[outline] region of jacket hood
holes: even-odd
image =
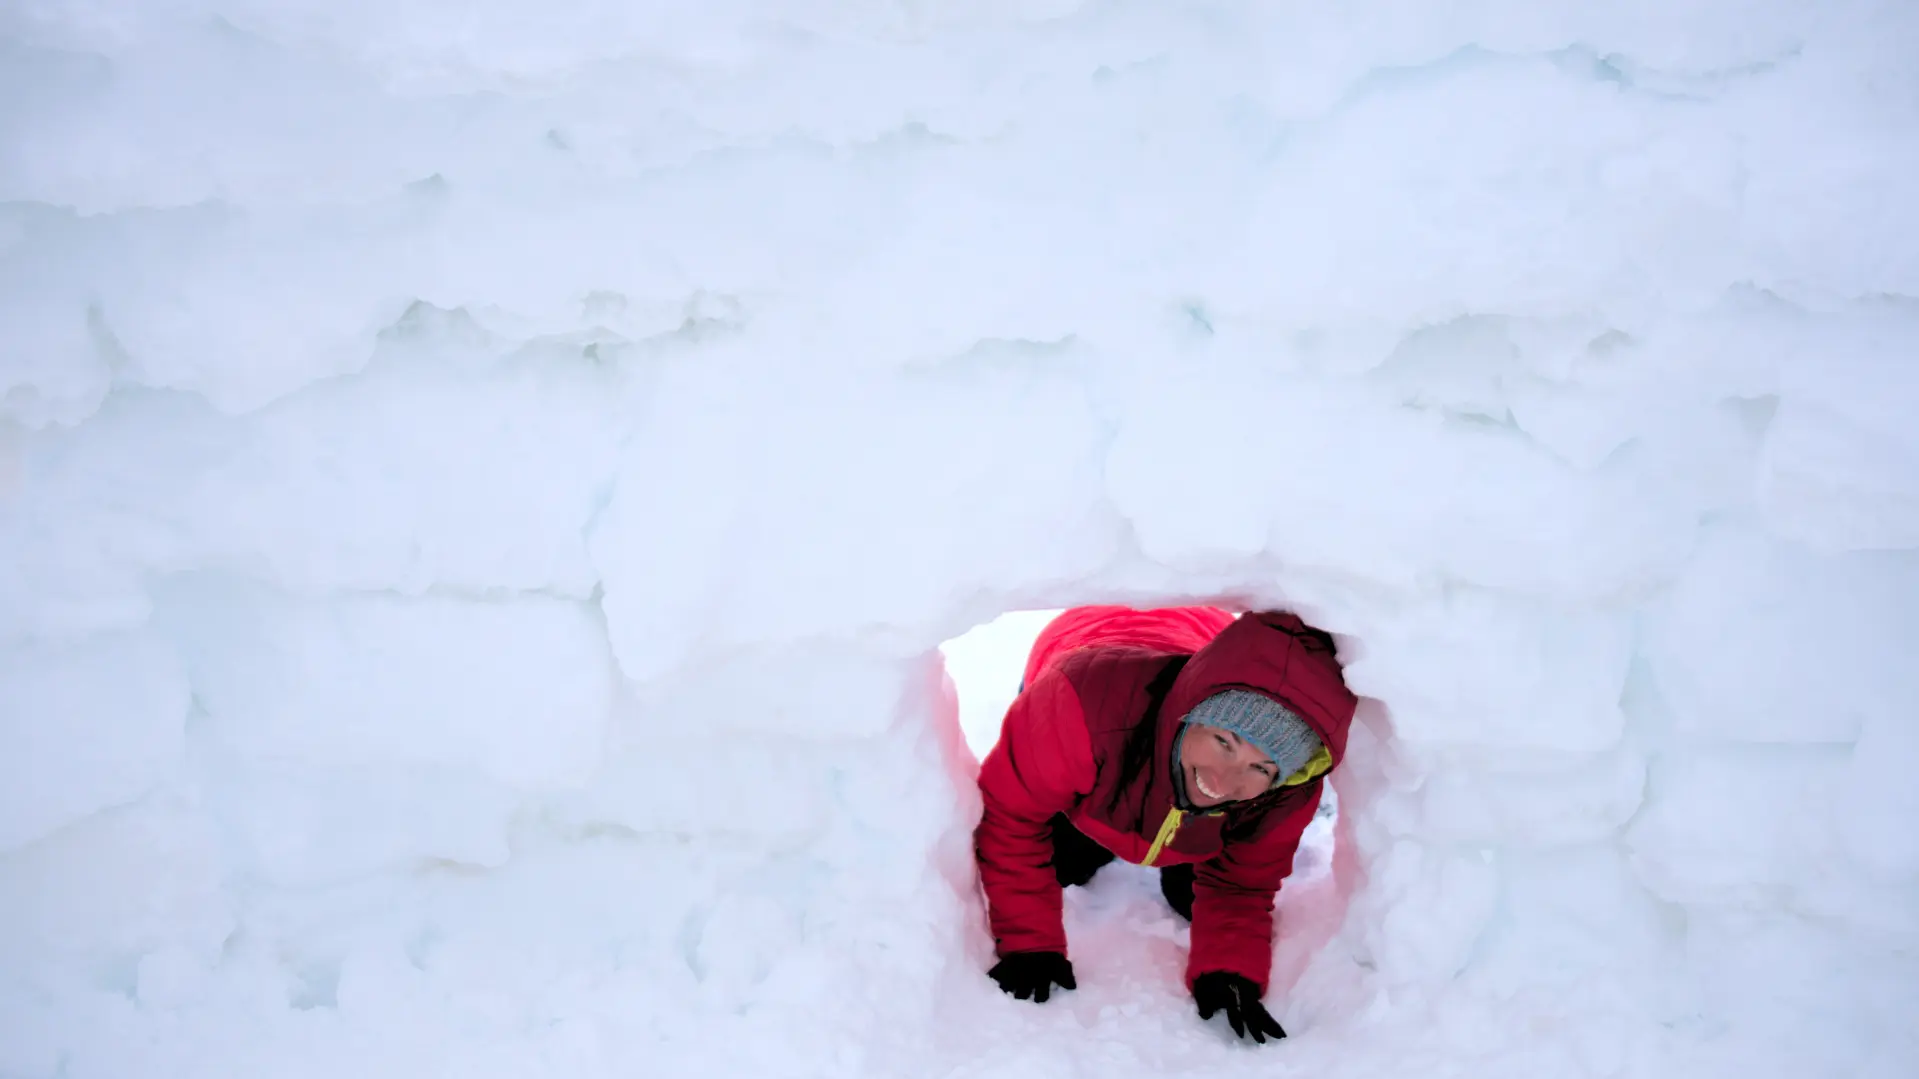
[[[1162,760],[1169,759],[1184,716],[1206,697],[1230,689],[1245,689],[1265,695],[1293,711],[1314,729],[1330,755],[1332,768],[1342,761],[1358,698],[1347,689],[1336,657],[1297,616],[1280,612],[1248,613],[1226,628],[1187,662],[1169,691],[1161,711],[1157,736]]]

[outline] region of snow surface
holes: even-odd
[[[1900,0],[1166,2],[822,0],[604,4],[595,0],[20,0],[0,7],[0,1077],[197,1076],[1541,1076],[1906,1078],[1919,1073],[1919,423],[1919,9]],[[938,644],[1005,611],[1113,601],[1291,605],[1338,634],[1364,708],[1336,786],[1340,842],[1285,889],[1272,1003],[1293,1037],[1258,1050],[1195,1018],[1177,983],[1185,940],[1144,871],[1113,867],[1068,904],[1080,990],[1039,1008],[995,990],[968,842],[978,805]]]

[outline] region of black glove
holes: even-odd
[[[1062,953],[1048,951],[1010,953],[987,972],[999,985],[1002,990],[1021,1000],[1030,999],[1041,1004],[1049,999],[1052,986],[1056,983],[1063,989],[1077,989],[1071,964]]]
[[[1249,1036],[1263,1045],[1269,1036],[1276,1040],[1286,1038],[1284,1030],[1260,1002],[1260,992],[1255,982],[1237,974],[1215,971],[1201,974],[1195,979],[1192,990],[1201,1020],[1208,1020],[1217,1012],[1223,1010],[1234,1033],[1241,1038]]]

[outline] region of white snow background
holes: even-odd
[[[1792,1077],[1919,1075],[1919,371],[1919,7],[1899,0],[1359,0],[1339,4],[910,0],[17,0],[0,6],[0,1075],[12,1079],[637,1076]],[[1186,939],[1145,872],[1118,867],[1070,898],[1079,990],[1039,1008],[996,990],[969,849],[978,801],[938,645],[1004,611],[1100,602],[1290,605],[1337,634],[1363,705],[1337,788],[1340,843],[1283,892],[1273,1006],[1293,1037],[1258,1049],[1195,1017],[1178,982]]]

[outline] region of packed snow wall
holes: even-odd
[[[1911,1076],[1919,1005],[1919,423],[1919,22],[1902,3],[845,3],[97,2],[9,4],[0,29],[0,1076],[725,1075]],[[1281,913],[1283,1045],[1244,1051],[1190,1014],[1171,920],[1108,889],[1068,910],[1082,988],[1040,1009],[995,991],[967,841],[978,808],[934,646],[1008,608],[1195,600],[1295,607],[1338,634],[1364,708],[1337,785],[1345,829],[1329,901]]]

